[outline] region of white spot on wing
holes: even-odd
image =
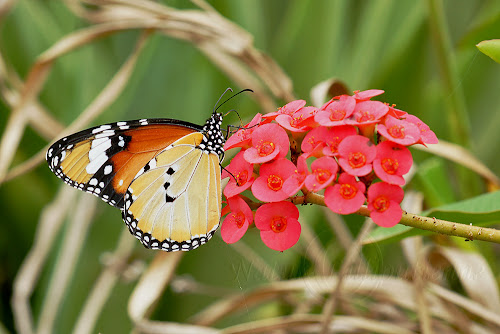
[[[107,165],[106,167],[105,165],[104,172],[105,175],[109,175],[112,171],[112,167],[111,165]]]
[[[92,133],[98,133],[111,128],[111,125],[101,125],[101,126],[93,130]]]
[[[109,140],[108,138],[104,137],[100,138],[97,138],[92,141],[91,149],[92,147],[92,149],[99,145],[103,143],[107,140]]]
[[[149,163],[149,165],[151,169],[156,168],[157,164],[156,158],[152,159]]]
[[[108,138],[103,138],[101,139],[95,139],[92,144],[93,149],[91,149],[88,154],[90,162],[91,161],[102,155],[106,156],[105,151],[109,148],[111,147],[111,140]],[[101,140],[104,139],[101,143],[101,144],[95,147],[94,146],[94,142],[98,140]]]
[[[105,130],[107,131],[103,131],[103,132],[96,135],[94,140],[97,139],[109,137],[115,134],[115,131],[113,130]]]
[[[90,161],[90,162],[86,167],[86,172],[89,174],[95,174],[108,159],[106,155],[105,154],[101,154],[101,155]]]

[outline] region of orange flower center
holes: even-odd
[[[273,217],[271,221],[271,228],[273,232],[278,233],[285,231],[287,226],[287,221],[285,217],[279,216],[275,216],[277,217]]]
[[[368,111],[359,111],[357,114],[357,122],[362,123],[362,122],[366,122],[375,120],[375,118],[373,114],[372,114]]]
[[[348,158],[349,165],[353,168],[358,168],[363,167],[366,163],[366,156],[361,152],[350,152]]]
[[[295,112],[294,111],[293,109],[283,108],[285,107],[282,107],[278,108],[278,113],[282,114],[291,115],[291,114]]]
[[[388,209],[390,205],[390,201],[384,196],[378,196],[373,203],[374,208],[379,212],[383,212],[387,210]]]
[[[399,165],[398,161],[393,159],[387,158],[383,159],[382,158],[381,165],[385,172],[392,175],[396,173],[398,169]]]
[[[240,186],[244,185],[247,182],[248,178],[248,171],[246,170],[242,170],[244,171],[241,171],[235,176],[237,185]]]
[[[394,138],[404,138],[405,136],[405,130],[404,126],[402,126],[394,125],[388,129],[388,133]]]
[[[234,220],[235,222],[237,227],[240,228],[244,225],[245,219],[245,218],[244,214],[240,211],[241,212],[235,213],[233,214]]]
[[[340,110],[334,109],[336,110],[332,110],[330,115],[329,117],[331,121],[339,121],[344,119],[346,114],[345,110]]]
[[[348,200],[353,198],[356,196],[357,192],[357,188],[350,184],[342,184],[340,188],[340,193],[343,198]]]
[[[295,170],[295,176],[298,181],[301,182],[305,179],[306,175],[306,172],[299,172],[299,170]]]
[[[246,140],[250,138],[250,131],[246,130],[247,129],[243,129],[239,131],[238,130],[237,134],[239,137],[241,141]]]
[[[277,175],[271,174],[268,178],[267,183],[269,188],[274,191],[278,191],[282,188],[284,181],[281,177]]]
[[[325,183],[331,177],[331,173],[329,170],[321,169],[316,169],[315,172],[316,176],[316,180],[320,183]]]
[[[295,128],[298,128],[299,126],[300,121],[301,123],[303,116],[302,118],[302,114],[301,116],[292,118],[291,122],[290,120],[290,125]]]
[[[258,152],[259,156],[263,157],[269,155],[274,152],[275,148],[275,144],[272,142],[271,142],[265,141],[267,142],[262,142],[256,147]]]
[[[332,153],[334,154],[338,153],[338,147],[341,140],[340,141],[339,137],[333,137],[332,140],[328,142],[328,145]]]

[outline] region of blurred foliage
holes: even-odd
[[[500,66],[475,48],[481,40],[500,38],[500,2],[495,0],[413,1],[384,0],[288,1],[218,0],[209,2],[216,11],[253,35],[255,47],[275,60],[292,80],[295,96],[310,101],[310,89],[318,83],[329,78],[342,79],[353,91],[375,88],[386,90],[381,99],[417,116],[427,123],[440,139],[459,143],[469,149],[496,174],[500,173],[498,160],[500,115]],[[238,89],[254,87],[239,87],[193,44],[154,32],[147,41],[124,91],[91,125],[122,120],[146,118],[177,118],[200,124],[207,118],[221,93],[229,86]],[[205,246],[184,255],[176,271],[176,277],[182,281],[203,282],[204,292],[188,294],[169,286],[150,317],[162,321],[190,322],[192,316],[228,293],[246,292],[270,280],[257,267],[253,254],[243,255],[217,237]],[[66,125],[71,123],[101,91],[130,55],[141,33],[133,29],[94,40],[56,60],[38,100],[55,119]],[[0,321],[9,331],[15,331],[11,303],[13,281],[33,241],[42,210],[55,196],[62,184],[43,163],[33,170],[0,185],[1,226],[0,255],[3,259],[0,271],[1,300]],[[0,23],[0,55],[12,75],[25,80],[38,57],[62,38],[91,24],[74,13],[70,5],[76,1],[34,0],[5,2]],[[103,266],[103,253],[113,251],[124,226],[118,210],[98,202],[96,212],[54,326],[59,334],[71,332],[85,300]],[[423,193],[425,207],[429,209],[479,195],[487,190],[487,184],[471,172],[426,152],[413,151],[418,170],[416,178],[408,185]],[[263,246],[256,231],[252,231],[243,238],[250,250],[266,261],[269,270],[283,280],[314,275],[317,263],[304,254],[309,246],[303,242],[285,253],[275,252]],[[129,332],[133,324],[127,314],[128,298],[135,285],[135,279],[119,281],[106,303],[95,330],[104,333]],[[370,245],[362,250],[369,272],[381,275],[402,276],[410,267],[398,242]],[[330,227],[320,208],[307,206],[300,209],[330,263],[335,272],[341,268],[346,250]],[[451,245],[481,254],[490,266],[497,283],[500,271],[498,245],[426,235],[425,242],[434,245]],[[38,320],[51,281],[56,261],[60,257],[63,238],[69,226],[65,224],[57,237],[32,298],[34,318]],[[262,318],[290,313],[286,301],[278,299],[264,308],[250,309],[215,324],[222,327]],[[28,126],[15,153],[11,167],[21,164],[47,145],[50,140]],[[262,110],[250,94],[233,99],[228,109],[235,108],[245,121]],[[144,249],[137,242],[131,259],[147,265],[155,253]],[[0,105],[0,129],[6,129],[12,110],[4,95]],[[356,235],[360,229],[361,217],[346,217],[348,232]],[[162,2],[173,8],[196,9],[195,4],[179,0]],[[226,120],[228,124],[240,124],[237,116],[231,113]],[[8,77],[1,78],[2,89],[11,85]],[[275,96],[276,107],[287,102]],[[451,288],[464,293],[456,282]]]

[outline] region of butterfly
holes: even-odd
[[[144,119],[118,122],[97,126],[68,136],[58,140],[47,150],[46,159],[52,172],[66,183],[78,189],[95,195],[107,203],[121,210],[123,219],[131,233],[147,248],[169,251],[188,251],[194,249],[207,242],[218,228],[221,212],[221,163],[223,159],[225,138],[221,130],[223,115],[214,108],[212,115],[203,126],[173,119]]]

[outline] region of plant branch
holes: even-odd
[[[478,240],[496,243],[500,243],[500,230],[471,225],[463,224],[439,219],[432,217],[421,216],[403,211],[403,215],[399,223],[403,225],[438,233],[465,238],[469,240]],[[301,204],[313,204],[325,206],[324,197],[321,195],[309,192],[304,196],[293,197],[290,201],[296,205]],[[369,217],[370,212],[366,206],[362,206],[356,213],[357,214]]]

